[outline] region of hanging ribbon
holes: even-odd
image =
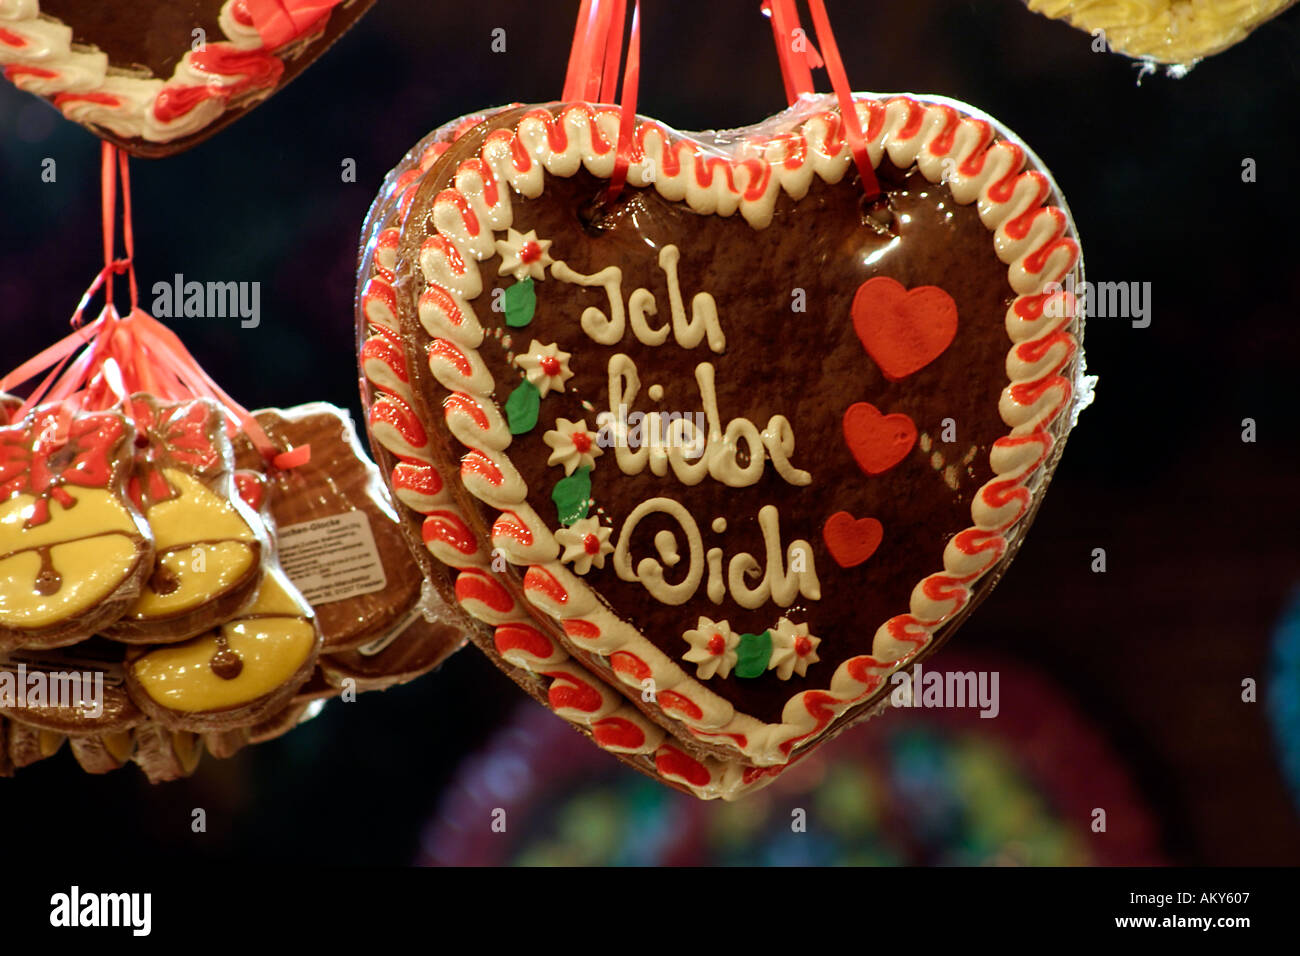
[[[622,192],[634,152],[635,120],[640,67],[640,8],[637,0],[633,12],[626,65],[623,71],[621,100],[618,96],[618,80],[628,0],[581,0],[561,99],[565,102],[578,101],[608,103],[620,102],[620,124],[614,164],[607,192],[607,201],[612,201]]]
[[[824,63],[821,57],[799,25],[799,20],[795,0],[764,0],[760,10],[770,18],[787,98],[788,105],[793,105],[801,95],[813,93],[815,89],[811,69],[823,67]],[[804,50],[796,50],[796,44],[803,44]]]
[[[605,63],[612,4],[607,0],[584,0],[581,4],[562,97],[567,102],[582,100],[591,102],[599,99]]]
[[[838,102],[847,142],[858,170],[867,201],[875,201],[882,193],[870,157],[845,68],[836,43],[823,0],[809,0],[815,32],[823,53],[819,55],[809,42],[802,56],[793,48],[797,37],[807,44],[807,39],[802,30],[795,0],[764,0],[760,8],[771,20],[788,101],[792,106],[800,95],[814,91],[810,69],[825,66]]]
[[[622,192],[633,153],[640,65],[640,3],[636,0],[634,8],[625,70],[623,76],[620,128],[614,169],[611,175],[606,201],[613,202]],[[616,49],[621,47],[621,27],[622,15],[618,17],[620,25],[619,35],[611,43]],[[612,100],[613,92],[612,87],[608,94]],[[617,61],[615,61],[614,75],[617,73]]]
[[[7,391],[49,370],[44,379],[37,385],[12,418],[17,422],[40,403],[58,403],[70,413],[73,408],[101,410],[121,403],[131,415],[130,393],[144,392],[166,400],[181,401],[199,397],[212,399],[224,410],[230,435],[242,429],[262,457],[279,469],[290,469],[310,460],[310,445],[304,445],[282,452],[276,448],[254,417],[211,379],[172,331],[139,308],[135,270],[128,156],[104,142],[101,154],[102,229],[105,264],[80,300],[70,322],[73,332],[0,379],[0,391]],[[127,273],[131,307],[126,317],[119,316],[113,301],[113,276]],[[117,183],[120,176],[122,188],[124,258],[114,259]],[[98,319],[83,326],[85,309],[102,286],[106,303]]]

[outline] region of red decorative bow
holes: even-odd
[[[132,417],[137,429],[136,449],[134,473],[128,484],[128,492],[136,507],[143,512],[154,504],[174,498],[179,494],[162,473],[164,468],[182,465],[192,472],[199,473],[220,464],[221,456],[211,439],[213,411],[203,401],[159,407],[152,403],[138,399],[131,399]]]
[[[8,500],[22,493],[32,494],[37,500],[24,525],[29,528],[49,520],[49,499],[53,498],[66,508],[72,507],[76,500],[64,489],[65,485],[107,489],[116,471],[113,460],[116,447],[125,434],[125,424],[120,415],[113,413],[92,414],[71,418],[65,406],[38,409],[21,424],[0,428],[0,500]]]

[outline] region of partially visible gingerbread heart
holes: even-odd
[[[872,404],[858,401],[846,410],[843,420],[844,437],[849,449],[859,466],[868,475],[880,475],[894,467],[909,454],[917,439],[917,429],[910,417],[901,413],[884,415]]]
[[[271,96],[318,57],[370,7],[374,0],[196,0],[183,4],[152,0],[116,0],[112,3],[88,3],[83,0],[0,0],[0,64],[6,78],[22,89],[46,98],[68,118],[135,155],[153,158],[177,153],[207,138]]]
[[[866,561],[875,553],[883,537],[883,527],[877,519],[871,517],[856,519],[847,511],[840,511],[828,518],[823,528],[823,538],[832,557],[843,568],[853,567]]]
[[[855,295],[851,308],[854,327],[865,349],[887,378],[894,381],[902,379],[926,366],[946,350],[956,335],[958,320],[956,303],[948,293],[936,286],[923,286],[908,290],[894,278],[878,276],[863,282]]]

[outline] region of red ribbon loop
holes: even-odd
[[[121,403],[129,415],[135,416],[128,399],[131,393],[144,392],[174,402],[198,397],[212,399],[224,410],[230,435],[242,430],[265,460],[280,469],[294,468],[310,460],[309,444],[282,451],[274,445],[254,417],[211,379],[172,331],[139,308],[135,269],[128,157],[106,142],[101,151],[102,218],[104,265],[81,298],[71,320],[73,332],[1,378],[0,391],[8,391],[48,371],[14,416],[18,421],[41,402],[57,403],[69,416],[75,408],[104,409]],[[112,277],[125,273],[129,278],[131,308],[125,319],[118,314],[113,303]],[[122,183],[123,240],[126,257],[114,259],[117,185],[119,175]],[[85,308],[102,286],[106,302],[98,319],[83,327]]]

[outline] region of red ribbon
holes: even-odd
[[[801,95],[813,93],[815,89],[811,69],[823,67],[824,63],[811,41],[801,29],[795,0],[763,0],[761,11],[770,18],[787,97],[788,104],[793,105]],[[807,46],[801,55],[793,48],[797,37]]]
[[[801,94],[814,92],[811,69],[825,66],[839,104],[847,142],[851,151],[868,201],[876,200],[882,193],[872,165],[843,62],[840,56],[823,0],[809,0],[815,31],[824,53],[824,60],[804,34],[802,38],[808,45],[801,57],[794,49],[795,36],[803,34],[795,0],[763,0],[760,9],[771,21],[788,103],[793,106]]]
[[[839,53],[823,0],[808,0],[817,37],[823,49],[827,72],[839,104],[846,131],[846,137],[860,175],[867,200],[874,200],[882,193],[871,162],[845,68]]]
[[[640,9],[639,0],[635,1],[626,63],[623,78],[620,128],[615,162],[607,194],[607,201],[613,202],[623,189],[633,152],[640,65]],[[621,44],[621,33],[622,15],[619,15],[619,34],[612,44],[617,49]],[[613,74],[618,72],[616,59]],[[612,87],[609,91],[609,97],[614,96]]]
[[[113,146],[104,142],[101,155],[102,220],[105,265],[83,295],[71,320],[73,332],[0,379],[0,391],[7,391],[51,369],[11,419],[18,422],[34,407],[42,402],[98,410],[122,404],[129,415],[134,415],[128,396],[141,391],[166,400],[181,401],[199,397],[214,399],[226,414],[229,434],[242,429],[265,460],[284,470],[310,460],[309,444],[281,452],[276,448],[252,415],[215,384],[172,331],[138,307],[138,288],[134,271],[134,252],[128,159]],[[128,275],[131,307],[127,317],[119,316],[113,302],[112,277],[124,272]],[[117,177],[121,176],[125,257],[114,259]],[[98,319],[83,327],[83,312],[102,285],[106,302]]]
[[[578,101],[612,103],[616,100],[627,0],[581,0],[562,96],[564,102]],[[608,201],[613,201],[623,189],[634,151],[635,122],[640,66],[640,6],[636,0],[632,20],[626,65],[623,72],[619,136],[607,196]]]
[[[597,101],[600,96],[609,34],[611,3],[604,0],[584,0],[581,4],[562,97],[564,101]]]

